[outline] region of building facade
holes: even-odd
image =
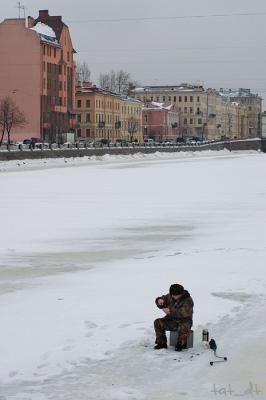
[[[76,91],[77,126],[76,133],[77,140],[84,139],[106,139],[114,143],[118,139],[122,139],[127,141],[143,143],[142,128],[142,103],[135,99],[100,88],[93,84],[84,82],[83,84],[77,86]]]
[[[228,98],[222,98],[221,120],[220,133],[219,137],[223,139],[246,139],[249,137],[248,124],[248,115],[247,108],[239,103],[235,102],[231,102]]]
[[[143,107],[142,114],[143,132],[143,136],[144,140],[151,139],[158,141],[177,141],[178,138],[180,138],[179,113],[176,109],[174,104],[166,105],[162,103],[152,102],[147,104]]]
[[[227,99],[231,102],[237,103],[242,106],[246,108],[247,114],[248,133],[247,137],[251,138],[260,137],[262,128],[261,124],[262,106],[262,98],[257,94],[251,93],[250,89],[241,88],[237,90],[226,89],[220,88],[220,94],[223,98]]]
[[[0,23],[0,53],[6,55],[0,59],[0,97],[10,96],[25,114],[28,122],[24,127],[14,130],[12,140],[20,140],[33,137],[40,140],[55,141],[57,134],[74,130],[75,118],[74,108],[75,102],[75,65],[73,57],[74,51],[69,30],[62,20],[62,16],[50,16],[48,10],[40,10],[38,18],[28,17],[27,26],[25,19],[8,19]]]
[[[262,131],[261,135],[263,139],[264,138],[265,140],[266,136],[266,112],[265,110],[262,114]]]
[[[162,102],[168,104],[175,104],[180,114],[180,129],[181,135],[184,140],[193,138],[202,139],[220,139],[224,137],[237,138],[250,138],[260,136],[261,130],[261,105],[262,99],[256,94],[252,94],[250,89],[241,89],[235,91],[220,89],[220,92],[210,88],[205,90],[203,86],[199,86],[187,84],[183,84],[175,86],[146,86],[132,90],[132,95],[136,98],[144,102],[151,101]]]
[[[216,103],[219,102],[219,94],[216,90],[210,89],[206,90],[200,85],[191,85],[186,83],[186,84],[167,86],[147,86],[133,89],[131,93],[134,97],[144,102],[149,102],[154,101],[169,104],[174,104],[180,115],[180,133],[183,138],[191,138],[195,137],[199,138],[212,137],[216,136],[219,122],[216,121]]]

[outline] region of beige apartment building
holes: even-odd
[[[48,10],[40,10],[37,18],[28,17],[27,21],[23,19],[7,19],[0,23],[0,97],[9,96],[25,114],[28,123],[23,127],[16,129],[12,132],[12,140],[20,140],[33,137],[40,140],[54,141],[59,133],[74,131],[75,125],[75,63],[73,57],[75,51],[73,47],[69,29],[60,16],[50,16]]]
[[[219,93],[216,89],[205,89],[201,86],[186,84],[174,86],[148,86],[132,89],[132,96],[144,102],[154,101],[175,104],[180,113],[180,129],[182,138],[196,138],[220,139],[224,137],[237,138],[244,138],[260,136],[261,126],[261,98],[257,95],[251,93],[249,89],[240,89],[234,92],[221,89]]]
[[[107,139],[114,143],[118,139],[122,139],[127,141],[143,143],[142,128],[142,102],[124,95],[119,94],[100,88],[93,84],[84,82],[76,87],[76,98],[77,124],[76,135],[78,140],[83,139]]]
[[[180,131],[183,138],[202,137],[215,137],[218,133],[219,118],[216,110],[219,103],[219,94],[216,90],[210,89],[206,90],[200,85],[191,85],[186,83],[186,84],[167,86],[147,86],[133,89],[131,95],[145,103],[148,102],[153,101],[161,103],[175,104],[180,116]]]
[[[261,135],[262,124],[261,120],[262,112],[262,98],[256,94],[252,93],[250,89],[241,88],[237,90],[226,89],[220,88],[220,95],[226,100],[228,99],[232,103],[237,103],[242,107],[246,109],[247,115],[246,114],[248,128],[247,137],[250,138],[260,137]]]
[[[228,99],[222,98],[221,120],[220,133],[220,138],[231,139],[245,139],[249,138],[248,117],[248,111],[246,107],[236,102],[232,102]]]

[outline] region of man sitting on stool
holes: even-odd
[[[154,322],[154,327],[156,335],[156,345],[153,349],[157,350],[167,348],[166,330],[171,331],[179,330],[177,343],[175,349],[177,351],[182,351],[182,349],[186,348],[188,336],[193,323],[192,319],[194,303],[188,291],[180,284],[174,284],[170,286],[169,293],[156,298],[155,302],[158,308],[162,309],[165,314],[165,317],[156,319]]]

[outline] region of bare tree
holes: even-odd
[[[4,111],[2,107],[2,101],[0,104],[0,125],[1,131],[0,146],[2,145],[3,139],[5,132],[6,126],[5,124]]]
[[[118,93],[122,93],[126,94],[128,90],[128,87],[130,79],[130,74],[122,70],[119,70],[116,74],[116,81],[117,89]]]
[[[99,77],[99,84],[101,88],[106,89],[112,91],[116,91],[116,74],[114,70],[112,70],[108,73],[104,73],[106,74],[101,73]]]
[[[88,82],[90,81],[91,73],[90,69],[87,62],[83,61],[82,63],[77,63],[76,74],[76,79],[77,81],[82,83],[83,82]]]
[[[0,125],[2,128],[2,136],[0,142],[0,146],[2,143],[5,132],[7,133],[8,141],[8,147],[10,144],[10,136],[12,128],[22,126],[24,126],[27,122],[24,112],[20,110],[13,100],[13,99],[8,96],[6,96],[1,100],[0,105]]]
[[[129,90],[136,86],[137,82],[136,81],[132,81],[130,74],[126,71],[120,70],[116,72],[112,69],[109,73],[101,74],[103,73],[100,74],[99,79],[99,84],[102,88],[119,93],[124,94],[129,94]]]
[[[139,122],[134,117],[130,117],[128,120],[128,131],[130,135],[130,142],[137,141],[137,139],[133,140],[134,139],[134,135],[138,130],[139,126]]]

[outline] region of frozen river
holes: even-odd
[[[96,157],[68,160],[63,159],[0,163],[1,210],[0,225],[0,299],[1,327],[0,400],[137,400],[212,399],[227,396],[241,396],[246,399],[266,397],[266,349],[265,345],[266,317],[265,295],[266,225],[266,154],[253,152],[203,152],[189,153]],[[156,296],[168,292],[170,283],[180,282],[190,291],[195,303],[194,328],[195,333],[194,348],[177,355],[172,348],[154,353],[153,320],[161,315],[153,303]],[[202,346],[200,332],[207,327],[218,345],[218,353],[228,356],[228,362],[209,367],[213,356],[212,352]]]

